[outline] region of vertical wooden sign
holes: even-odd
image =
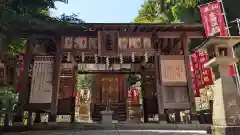
[[[30,97],[29,103],[51,103],[52,101],[52,90],[53,88],[52,81],[54,57],[50,56],[36,56],[34,59],[33,71],[32,78],[31,86]]]
[[[119,34],[117,31],[99,31],[98,34],[98,55],[101,56],[114,56],[118,55],[118,50],[119,50],[118,46],[118,42]]]

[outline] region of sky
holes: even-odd
[[[64,13],[68,15],[70,15],[73,13],[78,14],[79,18],[86,22],[91,23],[125,23],[132,22],[137,15],[139,10],[144,2],[144,0],[68,0],[68,4],[60,3],[56,3],[57,10],[54,10],[50,13],[54,16],[58,16]]]

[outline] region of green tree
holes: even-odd
[[[153,0],[148,0],[143,3],[142,7],[139,11],[139,13],[135,20],[136,23],[140,22],[143,23],[156,23],[154,22],[163,23],[168,23],[166,24],[173,23],[177,23],[175,22],[182,23],[201,23],[201,18],[198,7],[196,7],[200,4],[203,4],[207,2],[209,2],[209,0],[203,0],[199,1],[195,0],[159,0],[151,1]],[[189,49],[192,50],[197,46],[203,41],[201,39],[197,40],[191,40]]]
[[[26,44],[26,40],[22,38],[23,33],[22,32],[23,30],[27,31],[30,30],[39,31],[50,30],[58,28],[63,27],[71,23],[83,23],[82,19],[78,19],[78,16],[74,14],[69,16],[64,14],[59,17],[50,17],[49,9],[55,8],[55,2],[62,2],[67,3],[67,0],[5,0],[5,2],[1,1],[0,4],[0,34],[7,38],[5,38],[5,44],[0,43],[0,57],[2,56],[3,52],[7,52],[8,57],[12,57],[7,63],[9,70],[9,66],[14,67],[16,62],[14,58],[14,53],[23,52]],[[8,113],[12,111],[12,107],[16,102],[11,102],[7,99],[13,100],[16,94],[16,92],[12,86],[7,85],[0,88],[4,94],[0,94],[0,103],[2,103],[0,107],[0,111],[5,108],[9,108],[3,113]],[[8,93],[6,97],[6,93]]]
[[[0,4],[0,33],[1,33],[7,37],[7,41],[6,45],[12,45],[12,47],[16,47],[18,48],[11,49],[21,51],[23,50],[22,46],[18,46],[23,42],[21,38],[22,34],[21,31],[24,30],[29,30],[33,29],[37,31],[41,31],[54,29],[58,27],[64,26],[70,23],[82,23],[84,22],[80,19],[77,18],[79,17],[75,14],[68,16],[64,14],[62,16],[58,17],[50,17],[49,9],[55,9],[55,2],[62,2],[67,3],[67,0],[15,0],[11,0],[4,4]],[[1,47],[0,53],[5,51],[4,49],[10,48],[8,47]],[[15,42],[18,41],[20,42]]]
[[[8,54],[11,54],[19,52],[23,52],[26,43],[25,39],[22,39],[22,30],[33,30],[38,31],[55,29],[58,27],[64,27],[64,26],[69,24],[70,23],[83,23],[83,21],[75,14],[68,16],[64,14],[59,17],[50,17],[50,14],[49,9],[55,9],[55,2],[62,2],[67,3],[67,0],[33,0],[35,1],[29,0],[9,0],[11,1],[6,1],[6,3],[4,4],[0,3],[0,34],[2,34],[6,36],[5,44],[1,44],[0,47],[0,56],[1,58],[3,52],[8,52]]]
[[[172,11],[167,8],[167,4],[165,7],[165,1],[163,0],[160,0],[156,1],[145,1],[142,7],[139,11],[139,13],[137,17],[135,18],[135,22],[138,23],[170,23],[173,19],[173,17],[171,12]]]
[[[86,89],[90,90],[92,86],[92,80],[90,75],[88,74],[78,74],[77,77],[77,90]]]

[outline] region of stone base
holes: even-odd
[[[165,120],[159,120],[159,123],[162,124],[167,124],[167,121]]]
[[[102,122],[104,124],[112,124],[112,119],[113,111],[101,111],[102,117],[101,123]]]
[[[209,133],[207,134],[216,135],[240,135],[240,126],[211,126],[211,130],[208,130]]]
[[[141,110],[140,105],[129,105],[129,109],[128,107],[129,113],[129,118],[128,122],[131,123],[141,123]]]

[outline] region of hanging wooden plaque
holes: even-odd
[[[118,55],[118,43],[119,33],[116,31],[99,31],[98,34],[98,55],[101,56],[114,56]]]
[[[186,70],[185,68],[184,57],[180,55],[178,56],[170,56],[162,55],[161,62],[161,76],[162,84],[165,85],[174,86],[172,85],[179,86],[186,86],[187,84]]]

